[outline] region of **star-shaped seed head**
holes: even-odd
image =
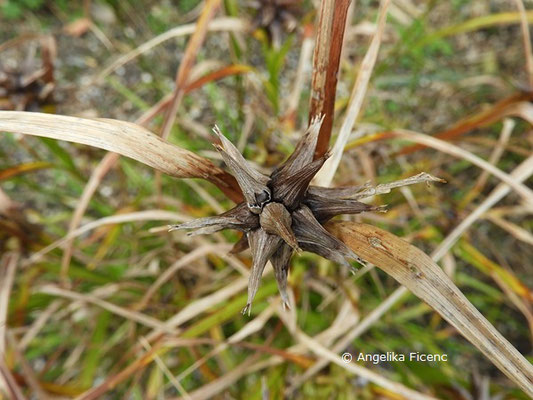
[[[352,259],[362,263],[361,259],[341,241],[327,231],[322,225],[335,216],[341,214],[356,214],[368,211],[385,211],[383,206],[373,206],[357,201],[377,194],[388,193],[393,188],[421,182],[443,181],[426,173],[422,173],[404,180],[372,187],[367,184],[361,187],[330,188],[310,186],[310,182],[328,158],[327,154],[313,161],[313,157],[323,117],[315,117],[306,132],[297,144],[295,150],[284,163],[267,176],[252,168],[233,144],[225,137],[217,126],[212,130],[222,143],[214,145],[239,184],[245,200],[232,209],[218,216],[203,218],[170,227],[171,230],[180,229],[193,229],[190,235],[211,233],[225,229],[234,229],[244,232],[243,237],[234,246],[232,253],[240,252],[250,247],[253,261],[249,279],[247,304],[243,311],[250,313],[252,302],[258,289],[263,271],[268,261],[272,263],[279,290],[284,306],[289,307],[289,298],[287,292],[287,280],[291,257],[294,252],[303,250],[315,253],[327,259],[350,267],[348,260]]]

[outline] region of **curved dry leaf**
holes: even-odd
[[[474,114],[465,117],[450,128],[432,135],[435,138],[446,141],[451,141],[456,140],[461,136],[470,132],[475,129],[484,127],[494,123],[507,117],[518,117],[523,119],[533,125],[533,107],[530,102],[532,98],[532,94],[527,92],[519,92],[499,101],[483,110]],[[397,154],[406,155],[424,148],[428,146],[423,143],[406,146]]]
[[[233,186],[234,178],[208,160],[186,150],[171,144],[142,127],[133,123],[107,119],[90,119],[67,116],[13,111],[0,111],[0,131],[44,137],[84,144],[114,152],[141,162],[169,175],[180,178],[202,178],[208,180],[216,185],[232,199],[237,199],[241,196],[235,193]]]
[[[382,269],[428,304],[473,344],[495,365],[527,394],[533,397],[533,367],[485,318],[468,300],[436,263],[422,251],[390,233],[370,225],[357,223],[329,223],[327,229],[360,255],[363,259]]]
[[[467,151],[460,147],[455,145],[430,136],[415,132],[406,130],[397,130],[390,133],[395,136],[409,140],[414,141],[451,155],[455,157],[464,159],[481,168],[510,186],[520,195],[529,206],[533,206],[533,191],[528,187],[511,176],[483,159]]]

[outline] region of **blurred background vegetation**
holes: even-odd
[[[56,248],[39,261],[17,268],[9,302],[6,359],[21,387],[38,399],[40,395],[73,397],[118,377],[122,377],[99,398],[163,399],[214,388],[210,398],[397,399],[398,395],[366,382],[333,363],[303,382],[293,385],[317,357],[307,351],[289,349],[298,343],[270,306],[276,293],[274,277],[265,275],[250,318],[239,313],[246,301],[245,285],[220,300],[208,296],[238,282],[250,264],[249,253],[229,258],[225,244],[239,239],[235,232],[193,238],[156,228],[175,221],[144,221],[100,226],[76,239],[65,291],[83,294],[163,322],[205,297],[208,307],[183,318],[179,334],[148,338],[152,327],[98,305],[45,289],[60,286],[63,251]],[[532,110],[519,108],[531,100],[519,16],[514,1],[453,0],[449,1],[393,0],[364,106],[335,178],[336,185],[388,182],[426,171],[449,181],[438,187],[415,186],[371,200],[389,206],[389,213],[345,218],[375,224],[404,238],[429,253],[500,183],[473,164],[431,149],[404,151],[408,143],[397,139],[380,140],[380,133],[400,128],[436,135],[458,126],[468,127],[449,138],[453,143],[487,160],[498,145],[503,150],[495,165],[508,173],[533,152]],[[177,26],[194,23],[203,9],[203,0],[85,1],[4,0],[0,7],[0,108],[135,121],[171,92],[189,35],[173,38],[111,71],[105,69],[122,55]],[[311,70],[308,58],[296,109],[291,110],[289,100],[294,94],[303,41],[316,20],[317,1],[302,1],[289,7],[277,1],[264,2],[259,9],[253,1],[225,0],[215,19],[228,15],[253,26],[247,31],[209,32],[191,71],[190,82],[208,77],[184,96],[168,141],[220,162],[211,145],[210,128],[216,122],[248,159],[264,169],[275,166],[289,154],[307,121]],[[65,235],[87,181],[106,152],[85,146],[3,133],[0,139],[0,186],[6,211],[0,215],[0,253],[20,248],[26,257]],[[472,226],[440,263],[470,300],[518,350],[532,361],[532,218],[515,194],[509,195]],[[367,367],[396,382],[443,399],[516,399],[527,398],[483,356],[425,304],[410,294],[375,322],[346,348],[351,353],[418,352],[448,354],[448,363],[386,362]],[[356,276],[328,261],[305,253],[293,258],[290,278],[298,326],[310,337],[332,328],[334,339],[343,334],[342,317],[354,325],[381,304],[399,285],[379,269]],[[229,209],[232,205],[217,188],[201,180],[178,180],[162,175],[160,185],[152,169],[123,157],[98,186],[81,223],[142,210],[168,210],[195,218]],[[349,16],[337,87],[335,135],[363,58],[375,29],[378,1],[358,0]],[[260,314],[267,319],[262,328],[214,355],[210,352]],[[153,284],[174,263],[201,246],[208,249],[169,277],[148,299],[142,298]],[[155,362],[142,364],[142,354],[150,348],[164,348]],[[53,64],[53,80],[37,74],[47,61]],[[163,114],[155,116],[148,129],[160,132]],[[53,35],[55,44],[43,45],[38,35]],[[189,367],[208,354],[207,362],[184,374]],[[221,383],[240,370],[228,388]],[[56,47],[58,54],[47,58],[48,46]],[[18,355],[11,345],[23,342]],[[265,17],[267,6],[275,11]]]

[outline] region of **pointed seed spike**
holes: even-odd
[[[287,244],[283,243],[281,245],[272,256],[271,259],[278,287],[284,306],[286,305],[290,309],[289,303],[289,299],[287,291],[287,281],[288,273],[290,265],[290,261],[293,251]]]
[[[271,193],[269,188],[255,179],[243,168],[239,162],[232,157],[219,145],[214,145],[221,155],[224,161],[236,179],[240,187],[247,202],[248,207],[252,213],[257,214],[261,212],[263,205],[271,200]]]
[[[299,250],[297,239],[291,228],[292,224],[292,219],[289,212],[287,210],[281,203],[273,202],[266,204],[260,216],[260,226],[268,233],[278,235],[290,246],[297,251]]]
[[[305,133],[296,145],[294,151],[284,163],[270,175],[273,179],[279,175],[286,175],[291,174],[302,168],[304,166],[312,162],[321,126],[324,119],[324,114],[313,118]]]
[[[340,264],[347,268],[351,268],[351,264],[347,261],[345,256],[339,251],[330,249],[326,247],[312,243],[307,243],[303,242],[299,244],[303,250],[317,254],[324,258],[325,258],[338,264]]]
[[[356,194],[351,198],[359,199],[376,195],[388,193],[393,189],[401,187],[415,184],[424,182],[428,183],[433,182],[437,182],[446,183],[446,181],[440,178],[436,177],[424,172],[423,172],[416,175],[400,180],[371,187]]]
[[[247,231],[259,227],[259,221],[258,217],[249,211],[245,203],[241,203],[232,209],[217,216],[196,219],[185,223],[170,226],[170,230],[193,229],[197,232],[191,232],[190,235],[205,234],[211,233],[225,229],[235,229],[243,231]]]
[[[323,249],[323,253],[329,256],[325,258],[333,257],[338,260],[336,253],[344,257],[357,259],[357,255],[341,241],[329,233],[316,219],[310,209],[307,206],[303,205],[293,213],[293,229],[298,239],[301,248],[305,250],[307,246],[303,244],[310,244],[316,247]]]
[[[251,306],[253,300],[257,292],[264,269],[268,260],[278,248],[282,242],[282,239],[275,235],[271,235],[267,233],[262,229],[257,229],[247,233],[248,239],[252,253],[253,263],[249,278],[248,289],[248,299],[247,303]]]
[[[234,146],[232,142],[226,138],[217,125],[215,125],[212,130],[219,139],[222,145],[222,149],[234,160],[239,164],[244,171],[254,179],[258,182],[263,185],[267,185],[269,178],[253,168],[249,164],[244,158],[238,149]]]
[[[349,186],[332,188],[328,187],[312,186],[309,187],[308,192],[309,194],[314,195],[323,196],[328,198],[341,199],[348,199],[359,194],[364,190],[368,189],[372,186],[370,181],[362,185]]]
[[[307,193],[304,203],[309,207],[318,221],[322,224],[337,215],[344,214],[357,214],[370,211],[382,211],[384,207],[370,205],[351,199],[341,199],[331,198],[321,195]]]
[[[301,203],[307,191],[309,184],[312,179],[320,169],[326,160],[328,156],[327,154],[322,157],[308,164],[297,171],[289,175],[279,175],[272,179],[273,197],[274,200],[282,203],[291,211]]]

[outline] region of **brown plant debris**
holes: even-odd
[[[35,111],[39,111],[42,106],[48,104],[53,101],[53,92],[55,88],[54,71],[54,63],[56,55],[56,44],[55,39],[51,36],[41,37],[41,63],[34,57],[27,57],[20,69],[16,70],[5,67],[0,60],[0,110]]]
[[[271,261],[284,306],[288,307],[287,280],[291,257],[294,251],[302,250],[312,252],[330,260],[351,267],[347,260],[352,259],[362,262],[360,258],[340,240],[325,230],[322,225],[335,216],[342,214],[356,214],[368,211],[385,211],[383,206],[373,206],[357,201],[377,194],[388,193],[393,188],[421,182],[444,181],[424,172],[400,181],[373,187],[367,184],[361,187],[329,188],[310,186],[311,181],[327,159],[327,154],[313,162],[313,157],[323,117],[313,119],[307,131],[296,146],[295,150],[284,163],[267,176],[253,169],[234,146],[221,132],[216,125],[213,131],[220,139],[221,145],[216,144],[215,148],[220,152],[224,161],[235,177],[244,194],[245,200],[232,209],[218,216],[203,218],[177,225],[169,226],[170,230],[183,229],[195,229],[190,235],[211,233],[228,228],[243,231],[244,235],[232,252],[239,252],[250,246],[253,261],[248,288],[248,302],[242,313],[250,313],[252,301],[258,289],[261,277],[267,261]]]
[[[301,0],[254,0],[248,2],[249,6],[257,11],[254,19],[252,23],[252,29],[256,29],[260,28],[265,29],[273,46],[278,49],[281,44],[283,30],[290,32],[294,31],[298,24],[297,17],[301,8]]]

